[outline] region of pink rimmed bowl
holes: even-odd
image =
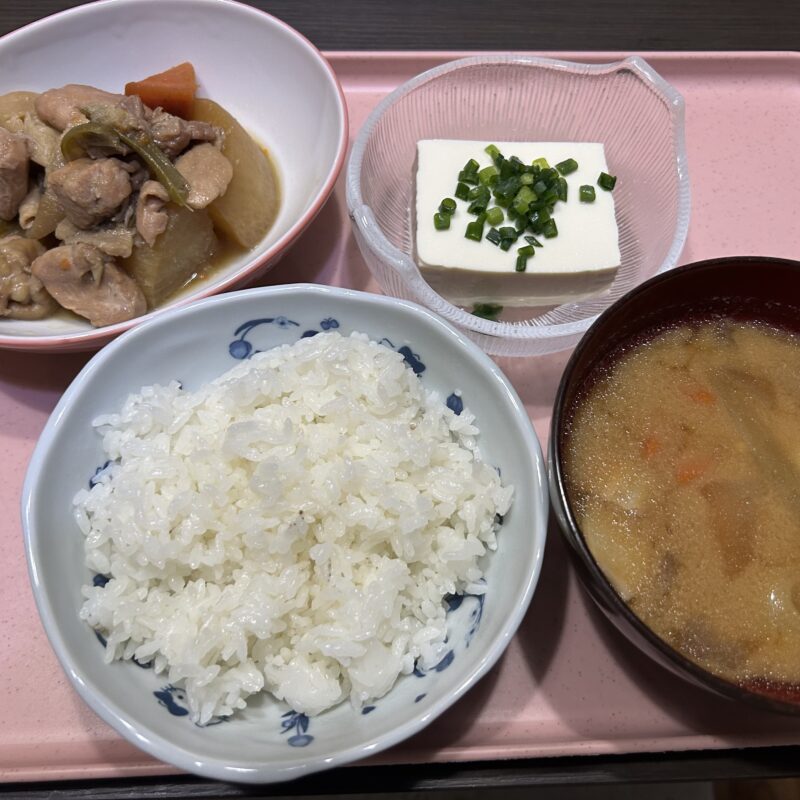
[[[80,6],[33,23],[0,39],[0,94],[19,90],[40,91],[70,83],[87,83],[110,91],[122,91],[126,82],[159,72],[185,60],[193,63],[200,86],[197,94],[219,101],[270,153],[281,183],[281,208],[273,227],[255,248],[231,259],[154,311],[130,321],[95,329],[86,321],[67,313],[31,322],[0,318],[0,347],[30,351],[93,350],[152,315],[245,284],[274,265],[315,217],[330,194],[343,165],[348,142],[348,117],[342,89],[331,67],[316,48],[295,30],[269,14],[230,0],[107,0]]]

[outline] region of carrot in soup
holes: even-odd
[[[712,405],[716,402],[717,398],[715,394],[707,388],[701,386],[699,387],[693,387],[684,391],[689,398],[701,405]]]
[[[141,81],[127,83],[125,87],[125,95],[137,95],[148,106],[152,108],[161,107],[166,111],[186,119],[191,119],[192,115],[197,84],[193,65],[187,61],[163,72],[150,76]]]
[[[704,388],[699,388],[690,395],[694,401],[704,405],[711,405],[716,402],[716,396],[710,391]]]
[[[704,476],[709,470],[712,465],[712,460],[708,457],[694,457],[680,463],[677,467],[675,473],[677,481],[679,485],[686,485],[691,483]]]
[[[651,434],[646,437],[642,443],[641,450],[642,448],[642,453],[645,459],[650,459],[663,449],[661,440],[658,436]]]

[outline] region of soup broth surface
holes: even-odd
[[[800,338],[790,333],[754,323],[715,320],[669,329],[622,354],[590,388],[571,419],[565,446],[565,473],[571,506],[593,556],[626,603],[657,635],[694,662],[722,677],[740,684],[755,682],[800,683]]]

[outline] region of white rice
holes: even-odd
[[[265,688],[299,712],[315,715],[349,697],[355,707],[383,695],[420,660],[423,666],[434,666],[446,651],[444,595],[461,591],[482,592],[480,557],[495,547],[496,515],[508,512],[513,488],[502,486],[496,469],[480,460],[473,416],[466,409],[458,416],[424,387],[398,353],[359,334],[344,337],[331,331],[256,355],[193,393],[177,384],[147,387],[127,399],[121,411],[95,420],[110,466],[74,498],[75,516],[85,536],[86,565],[110,579],[105,586],[85,586],[81,617],[107,638],[106,660],[137,658],[185,689],[193,720],[201,724],[244,708],[246,697]]]

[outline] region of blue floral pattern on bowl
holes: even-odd
[[[244,360],[264,350],[256,347],[249,338],[260,326],[269,325],[275,325],[280,328],[301,327],[299,322],[280,316],[278,317],[249,320],[235,329],[234,336],[228,347],[230,355],[237,360]],[[417,375],[421,374],[426,368],[419,355],[415,353],[406,344],[398,348],[385,336],[380,342],[401,354],[406,362]],[[319,322],[318,328],[308,328],[301,333],[300,338],[308,338],[316,335],[321,332],[335,330],[340,327],[340,323],[335,317],[326,317]]]
[[[306,733],[309,726],[309,719],[307,715],[290,710],[282,715],[282,719],[281,726],[283,734],[295,731],[293,735],[288,737],[287,742],[291,747],[304,747],[311,743],[314,737]]]
[[[250,320],[244,323],[237,328],[234,333],[235,338],[229,345],[229,352],[232,357],[236,359],[246,359],[255,353],[260,351],[254,349],[253,345],[246,337],[256,328],[262,325],[274,325],[280,328],[299,327],[299,323],[282,316],[278,316],[271,318],[265,318]]]
[[[152,693],[157,698],[159,705],[163,706],[169,713],[175,716],[186,716],[190,713],[188,708],[181,704],[186,701],[186,696],[183,690],[169,684]]]
[[[190,715],[190,711],[185,705],[187,698],[184,690],[171,684],[167,684],[160,689],[152,693],[157,698],[159,705],[163,706],[168,712],[174,716],[181,717]],[[217,725],[229,720],[229,717],[214,717],[203,725],[195,724],[199,727],[207,727]]]

